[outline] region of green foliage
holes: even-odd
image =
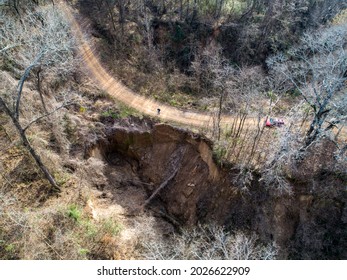
[[[90,251],[89,250],[85,248],[81,248],[81,250],[80,248],[78,253],[83,257],[86,257],[89,252],[90,254]]]
[[[98,230],[97,227],[93,221],[89,219],[84,219],[86,220],[82,220],[81,225],[83,226],[85,235],[90,238],[94,238],[97,234]]]
[[[271,90],[269,91],[268,91],[266,95],[267,95],[267,97],[271,100],[269,101],[274,102],[276,99],[276,94]]]
[[[4,254],[0,254],[0,259],[16,259],[17,257],[16,258],[17,249],[15,244],[13,243],[6,243],[6,241],[4,240],[0,240],[0,251],[4,252],[2,253]]]
[[[5,247],[5,251],[8,253],[13,253],[15,250],[15,245],[13,244],[7,244]]]
[[[88,109],[82,106],[80,106],[79,111],[79,112],[83,114],[83,112],[84,114],[87,110]]]
[[[217,162],[218,164],[222,165],[226,158],[227,153],[227,149],[226,146],[220,143],[217,143],[213,148],[213,157]]]
[[[171,94],[169,99],[168,102],[171,106],[178,107],[187,107],[188,104],[194,103],[193,99],[191,97],[184,94],[178,93],[173,93],[175,94]]]
[[[141,115],[139,112],[132,108],[122,104],[120,105],[119,105],[118,109],[109,109],[101,113],[101,116],[104,117],[109,118],[109,117],[115,120],[117,119],[121,119],[126,118],[130,116],[136,116],[140,117]]]
[[[120,118],[125,118],[131,116],[136,116],[140,117],[142,115],[139,112],[132,108],[122,104],[119,107],[119,114]]]
[[[67,213],[68,217],[72,218],[75,222],[80,223],[82,214],[81,211],[78,206],[77,206],[73,204],[68,207],[68,209]]]
[[[6,236],[4,231],[3,233],[0,227],[0,260],[3,259],[12,259],[15,257],[16,251],[16,247],[14,243],[10,243],[10,240],[8,240],[9,236]]]
[[[101,113],[102,118],[103,117],[111,117],[113,119],[118,119],[119,117],[119,113],[115,112],[112,110],[108,110]]]
[[[122,228],[121,224],[120,224],[109,218],[105,220],[104,220],[101,227],[102,227],[103,231],[104,231],[112,236],[116,236],[121,232]]]
[[[109,240],[109,242],[114,242],[114,238],[118,236],[123,229],[122,225],[115,220],[111,218],[97,219],[93,219],[88,215],[83,212],[83,209],[75,204],[73,204],[68,206],[67,216],[73,220],[73,223],[69,225],[71,225],[71,236],[77,246],[75,250],[78,255],[82,258],[87,259],[89,254],[93,255],[96,252],[100,253],[100,246],[105,240]]]

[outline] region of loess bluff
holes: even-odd
[[[145,125],[141,124],[122,126],[106,126],[105,133],[87,149],[86,157],[96,157],[103,160],[111,169],[120,169],[120,162],[126,162],[132,176],[139,179],[146,194],[141,204],[153,209],[158,209],[178,225],[193,226],[199,223],[213,222],[224,226],[231,231],[243,230],[257,233],[263,242],[275,242],[280,248],[280,258],[309,259],[346,259],[347,232],[346,227],[347,221],[346,192],[342,186],[346,180],[328,172],[327,167],[320,165],[313,170],[308,169],[310,157],[302,163],[303,169],[308,173],[304,176],[294,173],[291,180],[293,184],[294,196],[277,196],[259,181],[260,174],[253,173],[253,179],[247,192],[243,192],[232,184],[235,171],[220,168],[214,160],[211,141],[198,134],[164,124]],[[337,190],[331,193],[320,191],[312,192],[312,188],[323,188],[328,186]]]

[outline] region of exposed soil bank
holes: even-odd
[[[192,226],[199,222],[214,222],[223,225],[232,230],[256,231],[264,242],[275,242],[281,247],[281,258],[318,259],[346,259],[347,232],[346,227],[347,219],[345,177],[330,171],[332,162],[322,163],[317,157],[327,151],[327,146],[316,147],[316,152],[305,159],[291,175],[294,192],[294,196],[276,196],[258,181],[260,175],[254,174],[249,192],[245,193],[232,185],[233,173],[228,170],[222,170],[214,162],[212,152],[212,142],[199,135],[163,124],[156,125],[120,127],[114,126],[107,129],[106,136],[99,140],[96,146],[90,150],[89,155],[101,157],[109,163],[113,169],[118,167],[114,162],[125,161],[140,180],[147,193],[147,199],[157,190],[156,195],[149,201],[148,206],[160,209],[179,224]]]

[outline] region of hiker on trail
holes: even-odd
[[[157,110],[157,114],[160,115],[160,113],[161,109],[159,107]]]

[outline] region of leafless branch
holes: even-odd
[[[32,125],[40,120],[49,116],[53,114],[59,110],[63,108],[67,107],[71,105],[73,105],[76,103],[66,103],[68,104],[64,104],[60,106],[59,106],[52,111],[40,116],[33,120],[23,128],[24,133],[31,125]]]

